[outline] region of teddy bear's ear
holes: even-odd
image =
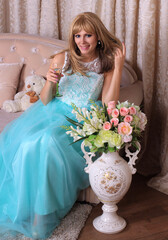
[[[25,79],[25,83],[29,80],[31,76],[27,76]]]

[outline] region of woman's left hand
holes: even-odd
[[[115,68],[114,70],[122,71],[123,66],[124,64],[126,52],[126,48],[124,43],[122,43],[122,50],[118,48],[117,49],[115,53]]]

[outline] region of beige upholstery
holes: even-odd
[[[59,51],[66,47],[66,42],[59,40],[41,37],[39,36],[34,36],[23,34],[6,34],[2,33],[4,34],[0,34],[0,63],[13,63],[20,62],[24,64],[21,75],[19,87],[19,91],[23,90],[24,82],[25,77],[29,75],[35,74],[45,76],[49,66],[49,57],[58,51]]]
[[[2,33],[4,34],[0,34],[0,63],[23,63],[23,67],[21,73],[18,86],[17,87],[18,91],[23,90],[25,77],[29,75],[35,74],[39,75],[46,76],[50,61],[49,58],[50,56],[66,47],[66,42],[59,40],[30,35],[22,34],[6,34]],[[142,82],[138,81],[135,73],[133,69],[127,64],[125,64],[122,79],[122,84],[123,88],[121,88],[120,100],[123,101],[127,100],[134,103],[138,105],[142,102],[143,97]],[[7,113],[0,109],[0,132],[2,131],[6,124],[10,122],[14,119],[18,117],[21,113]],[[81,192],[79,200],[85,201],[89,202],[96,203],[99,201],[92,191],[89,187],[87,190]]]

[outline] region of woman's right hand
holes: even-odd
[[[48,104],[53,98],[53,93],[55,92],[56,84],[56,83],[60,81],[60,79],[63,75],[59,73],[54,70],[55,69],[55,65],[57,65],[57,69],[59,65],[61,69],[63,65],[65,57],[65,53],[61,53],[57,55],[56,55],[54,59],[53,59],[46,75],[46,80],[47,78],[45,85],[42,90],[40,94],[41,101],[42,101],[44,105]]]
[[[49,68],[49,69],[46,76],[47,80],[48,81],[54,83],[56,83],[60,81],[60,80],[63,75],[56,72],[53,68]]]
[[[56,84],[59,79],[59,78],[53,68],[50,67],[48,70],[48,71],[46,75],[46,83],[42,90],[40,94],[41,101],[42,101],[44,105],[47,105],[53,98],[53,94],[56,90]]]

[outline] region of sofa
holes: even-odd
[[[50,64],[50,56],[66,48],[67,44],[65,41],[35,35],[21,34],[1,33],[0,36],[0,133],[6,125],[13,120],[20,116],[23,112],[9,113],[5,112],[2,108],[2,105],[5,100],[12,100],[17,92],[24,90],[24,81],[27,76],[36,75],[44,76],[45,77]],[[137,76],[135,72],[131,66],[126,62],[125,62],[122,75],[120,95],[120,101],[124,101],[127,100],[136,104],[136,105],[140,105],[143,99],[143,90],[142,81],[138,80]],[[80,193],[79,200],[95,203],[99,202],[98,200],[90,188],[88,188]]]

